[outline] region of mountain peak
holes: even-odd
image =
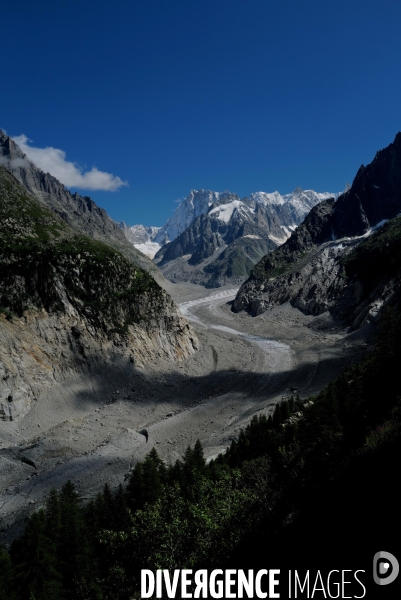
[[[100,207],[88,196],[81,196],[78,192],[72,193],[55,177],[43,171],[28,159],[16,142],[6,135],[4,131],[0,131],[0,165],[4,166],[28,191],[60,216],[70,225],[95,239],[104,241],[123,253],[126,257],[147,270],[157,274],[155,266],[129,243],[120,227],[109,217],[104,209]]]
[[[359,169],[352,184],[351,188],[339,197],[333,210],[333,230],[336,238],[358,236],[363,234],[382,220],[395,217],[400,212],[401,166],[401,131],[395,137],[394,141],[385,148],[377,152],[372,162],[366,166],[362,165]]]
[[[394,219],[401,211],[401,134],[397,134],[394,142],[378,152],[370,164],[360,167],[350,188],[336,199],[333,195],[313,208],[294,234],[281,246],[273,252],[264,256],[254,268],[251,276],[240,290],[233,304],[233,311],[247,309],[257,315],[270,308],[288,301],[294,306],[311,314],[320,314],[329,310],[339,318],[351,318],[352,326],[358,327],[375,319],[378,313],[400,287],[399,268],[395,251],[399,246],[399,219]],[[364,246],[359,255],[363,277],[358,281],[355,277],[355,262],[358,256],[353,249]],[[370,261],[375,261],[377,276],[372,278]],[[296,199],[300,203],[312,193],[308,190]],[[347,273],[346,259],[352,255],[352,264]],[[373,233],[384,224],[382,234]],[[391,259],[386,262],[385,251]],[[388,235],[389,227],[393,234]]]

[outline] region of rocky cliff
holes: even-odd
[[[0,166],[0,412],[5,420],[17,419],[29,411],[32,402],[43,389],[74,375],[98,370],[115,361],[119,368],[134,370],[159,361],[173,362],[188,357],[196,348],[197,340],[186,321],[178,314],[175,304],[146,271],[136,266],[118,251],[75,230],[27,191],[7,170]]]
[[[159,271],[154,264],[131,244],[127,240],[121,227],[108,216],[105,210],[99,207],[90,197],[71,192],[54,177],[48,173],[45,173],[30,161],[14,141],[0,130],[0,164],[13,174],[20,183],[32,194],[40,200],[67,223],[73,227],[95,239],[110,244],[127,258],[148,271],[157,279],[162,279]]]
[[[331,221],[334,235],[338,238],[347,236],[351,237],[364,234],[372,227],[383,220],[395,217],[401,211],[401,132],[396,135],[394,142],[384,149],[378,152],[372,162],[366,166],[362,165],[357,173],[350,190],[338,198],[333,210]]]
[[[259,192],[241,200],[237,195],[229,192],[220,193],[207,207],[206,211],[194,218],[190,225],[172,241],[161,248],[154,259],[166,277],[173,282],[186,281],[203,284],[209,287],[217,287],[229,283],[235,284],[242,283],[248,276],[253,266],[264,255],[284,242],[309,210],[319,202],[327,198],[329,194],[319,194],[311,190],[305,191],[298,188],[291,194],[282,197],[278,192],[271,194]],[[211,198],[212,193],[201,190],[203,197]]]
[[[385,304],[397,300],[400,281],[400,257],[399,253],[400,233],[400,220],[395,216],[401,212],[401,134],[397,134],[393,144],[378,153],[370,165],[360,168],[350,189],[336,200],[327,200],[316,206],[284,245],[263,257],[239,291],[233,305],[233,311],[246,310],[254,314],[260,314],[274,306],[288,301],[294,306],[308,313],[320,314],[328,310],[338,318],[347,320],[354,327],[358,327],[375,318]]]

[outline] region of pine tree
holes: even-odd
[[[205,472],[206,462],[205,458],[204,457],[203,448],[201,443],[199,439],[198,439],[195,444],[193,452],[193,461],[194,467],[198,472],[203,473]]]
[[[167,478],[167,471],[164,464],[158,455],[154,447],[151,452],[146,457],[144,462],[138,462],[135,466],[130,478],[127,488],[128,504],[134,510],[141,508],[147,503],[153,503],[160,497],[163,491],[163,486]]]
[[[60,519],[60,504],[57,490],[54,488],[52,488],[49,494],[46,504],[46,530],[48,536],[57,547],[59,545],[60,541],[61,520]]]
[[[113,529],[116,531],[123,531],[128,529],[131,523],[127,505],[127,501],[125,492],[121,484],[120,484],[118,489],[116,493],[113,498]]]
[[[15,597],[13,592],[14,586],[14,571],[10,556],[9,554],[3,546],[0,546],[0,600],[13,600]]]
[[[56,544],[47,537],[47,528],[45,511],[41,510],[32,515],[28,522],[23,536],[14,542],[11,548],[11,554],[15,568],[15,580],[18,597],[24,598],[33,595],[36,600],[63,600],[67,597],[62,581],[62,575],[58,569],[59,565]]]
[[[63,487],[59,496],[60,506],[60,530],[62,542],[59,546],[59,553],[61,569],[64,585],[72,594],[76,594],[82,586],[88,586],[90,582],[95,581],[96,575],[96,564],[90,546],[90,536],[85,525],[83,514],[84,514],[78,503],[78,495],[74,486],[69,480]]]
[[[285,422],[289,417],[291,413],[290,412],[290,406],[288,402],[289,401],[283,401],[280,403],[281,415],[281,422]]]

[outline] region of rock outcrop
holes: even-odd
[[[337,238],[358,236],[362,235],[378,223],[385,219],[390,219],[398,215],[401,209],[401,132],[396,135],[394,142],[384,149],[378,152],[373,160],[369,165],[360,167],[349,191],[338,198],[332,213],[332,226],[334,234]]]
[[[202,190],[198,193],[203,198],[209,198],[210,204],[204,207],[205,211],[197,216],[177,237],[159,250],[154,259],[168,280],[175,282],[188,281],[202,284],[208,287],[218,287],[227,283],[234,284],[242,283],[262,256],[284,243],[308,211],[319,202],[328,198],[329,194],[319,194],[311,190],[305,191],[298,188],[292,193],[282,197],[278,192],[271,194],[259,192],[241,200],[237,195],[227,192],[218,194]]]
[[[180,316],[173,301],[148,273],[128,260],[118,251],[75,230],[26,191],[13,175],[0,166],[0,412],[5,420],[14,420],[24,415],[43,389],[79,373],[91,373],[113,363],[126,370],[146,367],[160,361],[171,364],[189,356],[197,348],[197,339],[184,318]]]
[[[378,153],[370,165],[360,168],[350,189],[337,199],[326,200],[314,208],[284,245],[263,257],[239,291],[231,309],[235,312],[246,310],[253,314],[260,314],[272,307],[288,301],[295,307],[308,313],[318,315],[328,310],[337,318],[345,320],[357,328],[375,318],[386,303],[398,301],[400,278],[400,267],[398,246],[400,242],[400,219],[395,217],[401,212],[401,136],[399,132],[393,144]]]

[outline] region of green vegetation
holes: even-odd
[[[347,277],[351,278],[355,275],[369,287],[374,286],[377,281],[386,277],[391,277],[395,275],[399,272],[401,263],[401,217],[397,217],[384,224],[380,229],[358,245],[354,250],[345,256],[341,261]]]
[[[314,527],[327,533],[333,520],[342,535],[348,535],[349,522],[341,528],[334,516],[340,512],[339,501],[349,493],[362,494],[365,511],[377,510],[377,496],[373,493],[378,462],[384,459],[388,469],[396,468],[401,439],[401,405],[396,375],[401,359],[401,314],[389,308],[381,322],[376,348],[360,363],[352,366],[318,395],[305,400],[295,397],[277,404],[272,416],[255,416],[224,455],[206,466],[200,442],[173,465],[165,466],[154,448],[144,461],[136,464],[125,491],[121,486],[114,494],[106,485],[102,494],[85,506],[81,505],[72,484],[67,483],[60,492],[53,491],[48,499],[46,508],[32,516],[22,537],[12,545],[9,558],[4,550],[0,556],[4,585],[13,590],[7,597],[11,600],[34,598],[38,600],[80,598],[120,600],[139,596],[140,569],[209,568],[223,567],[239,556],[244,567],[255,543],[276,546],[279,533],[293,544],[300,543],[296,528],[291,539],[292,528],[306,522],[308,531]],[[389,503],[384,482],[382,486],[385,503]],[[364,514],[359,503],[357,514]]]
[[[382,278],[387,276],[391,277],[397,274],[401,261],[401,216],[391,220],[358,245],[350,252],[344,254],[340,261],[342,267],[340,277],[351,278],[355,275],[370,288]],[[255,279],[263,279],[271,278],[301,270],[301,269],[316,247],[309,245],[306,249],[297,244],[295,238],[291,245],[288,242],[262,258],[253,268],[251,276]]]
[[[308,248],[307,250],[289,251],[288,247],[284,245],[264,256],[252,269],[251,276],[253,279],[257,279],[263,280],[277,277],[281,275],[288,274],[300,270],[313,249],[314,248]]]
[[[252,268],[266,253],[268,249],[269,243],[261,239],[240,238],[233,243],[229,245],[213,263],[205,267],[205,272],[212,273],[212,280],[217,280],[222,277],[248,277]]]
[[[34,198],[28,195],[22,186],[4,169],[0,169],[0,311],[10,319],[13,314],[20,316],[30,308],[43,308],[49,312],[64,312],[66,300],[93,325],[102,329],[107,333],[126,333],[129,326],[146,317],[141,298],[146,293],[148,305],[158,304],[162,293],[160,288],[147,272],[133,265],[117,251],[106,244],[78,233]]]

